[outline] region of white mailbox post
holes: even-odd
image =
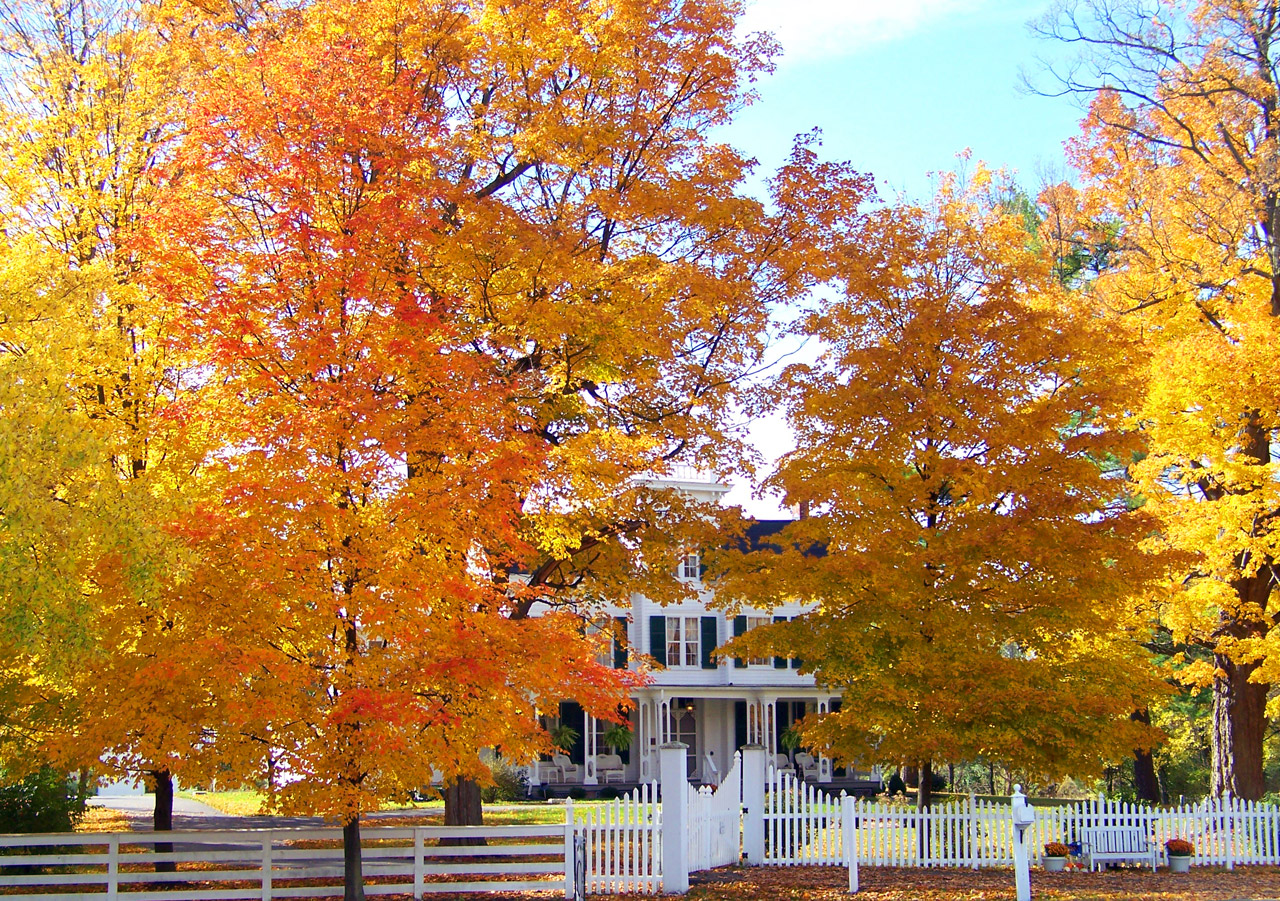
[[[1012,797],[1012,818],[1015,831],[1013,852],[1017,901],[1031,901],[1029,862],[1026,844],[1027,831],[1034,821],[1034,809],[1027,804],[1025,795],[1021,791],[1021,785],[1015,785]]]

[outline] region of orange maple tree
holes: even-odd
[[[734,41],[736,3],[548,2],[507,5],[331,1],[200,20],[191,55],[203,61],[164,211],[152,224],[155,286],[182,312],[187,348],[203,355],[206,384],[192,421],[216,421],[224,446],[208,463],[216,500],[182,527],[205,561],[188,599],[210,625],[199,659],[218,659],[227,707],[224,730],[257,740],[278,807],[335,816],[347,829],[347,897],[360,897],[358,814],[441,775],[447,784],[486,777],[481,748],[524,760],[550,745],[534,714],[572,696],[597,716],[613,717],[633,678],[596,662],[592,601],[640,587],[657,598],[689,591],[672,576],[679,547],[703,544],[716,525],[712,512],[653,488],[642,477],[682,459],[722,470],[741,461],[730,413],[737,385],[765,354],[770,304],[796,298],[821,272],[821,243],[842,205],[822,206],[856,178],[843,167],[822,165],[804,144],[774,183],[777,213],[740,194],[747,162],[706,135],[746,100],[742,81],[768,64],[768,40]]]

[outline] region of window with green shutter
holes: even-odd
[[[718,669],[718,664],[713,655],[718,642],[717,616],[702,616],[701,621],[701,669]]]
[[[666,617],[661,615],[650,616],[650,654],[659,665],[667,665]]]
[[[618,669],[627,669],[629,664],[628,653],[627,619],[623,617],[614,617],[613,626],[613,668]]]

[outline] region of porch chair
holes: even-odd
[[[597,754],[596,759],[596,771],[597,777],[601,783],[620,782],[624,781],[625,771],[619,754]]]
[[[564,776],[561,768],[552,762],[546,761],[539,761],[536,763],[538,780],[541,784],[559,783],[564,781]]]
[[[806,752],[796,752],[795,759],[801,770],[803,779],[807,781],[817,781],[819,774],[819,766],[817,760],[811,755]]]
[[[558,767],[561,772],[562,782],[581,782],[582,777],[581,766],[572,762],[567,755],[560,753],[552,754],[552,761]]]

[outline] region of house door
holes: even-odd
[[[692,701],[682,701],[679,707],[672,707],[669,734],[672,740],[684,743],[688,748],[686,760],[686,774],[689,778],[695,774],[699,757],[699,751],[697,739],[697,711]]]

